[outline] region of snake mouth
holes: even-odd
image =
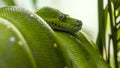
[[[70,33],[72,32],[76,32],[80,30],[82,25],[82,23],[78,23],[74,26],[72,28],[70,27],[65,27],[61,25],[59,25],[53,22],[49,22],[49,26],[50,25],[52,29],[59,31],[62,31]]]
[[[82,23],[80,23],[76,25],[73,27],[73,29],[75,32],[79,31],[82,27]]]
[[[71,33],[71,29],[72,31],[73,29],[65,27],[61,25],[58,25],[58,24],[51,22],[53,23],[49,24],[53,30],[66,32],[69,33]]]
[[[76,31],[80,30],[81,28],[81,26],[77,25],[76,27],[75,25],[73,29]]]

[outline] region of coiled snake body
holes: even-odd
[[[82,25],[81,21],[76,19],[72,18],[66,14],[63,13],[56,9],[55,9],[48,7],[44,7],[35,13],[33,13],[22,8],[11,6],[13,7],[6,7],[0,8],[0,54],[0,68],[109,68],[109,67],[106,62],[102,59],[99,54],[92,46],[91,42],[89,42],[87,38],[78,30],[80,30]]]

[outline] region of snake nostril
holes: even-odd
[[[77,25],[82,26],[82,22],[79,20],[77,20]]]

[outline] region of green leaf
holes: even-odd
[[[14,6],[15,4],[14,0],[3,0],[3,2],[4,2],[9,6]]]
[[[118,46],[117,47],[119,52],[120,50],[120,28],[117,33],[117,38],[119,41],[118,42]]]
[[[107,12],[106,14],[107,11],[107,7],[104,11],[103,6],[103,0],[98,0],[98,34],[97,38],[96,43],[98,46],[99,50],[102,56],[103,54],[103,48],[105,45],[106,44],[105,39],[106,27],[106,23],[105,19],[108,19],[106,18],[107,14],[106,16]],[[104,15],[105,15],[105,16],[104,17]]]
[[[120,15],[120,5],[117,10],[116,8],[116,14],[117,12],[116,17],[117,19]]]
[[[36,11],[37,9],[37,0],[32,0],[33,6]]]
[[[119,8],[120,6],[120,0],[116,0],[115,4],[114,2],[115,10]]]

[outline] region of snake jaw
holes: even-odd
[[[76,32],[82,28],[78,26],[76,26],[72,29],[76,31],[74,32]]]
[[[62,21],[58,19],[45,19],[46,22],[50,25],[52,29],[59,31],[63,31],[69,33],[74,33],[78,31],[82,28],[82,22],[79,20],[72,18],[70,18],[66,17],[66,20]]]
[[[78,31],[82,28],[82,24],[80,20],[80,23],[79,23],[73,27],[73,31],[74,29],[76,33]]]
[[[79,23],[74,26],[73,24],[71,27],[66,26],[66,23],[62,24],[57,24],[57,22],[53,21],[55,22],[51,21],[53,22],[47,22],[51,27],[53,29],[58,31],[62,31],[72,34],[70,33],[74,33],[78,31],[82,28],[82,23]]]

